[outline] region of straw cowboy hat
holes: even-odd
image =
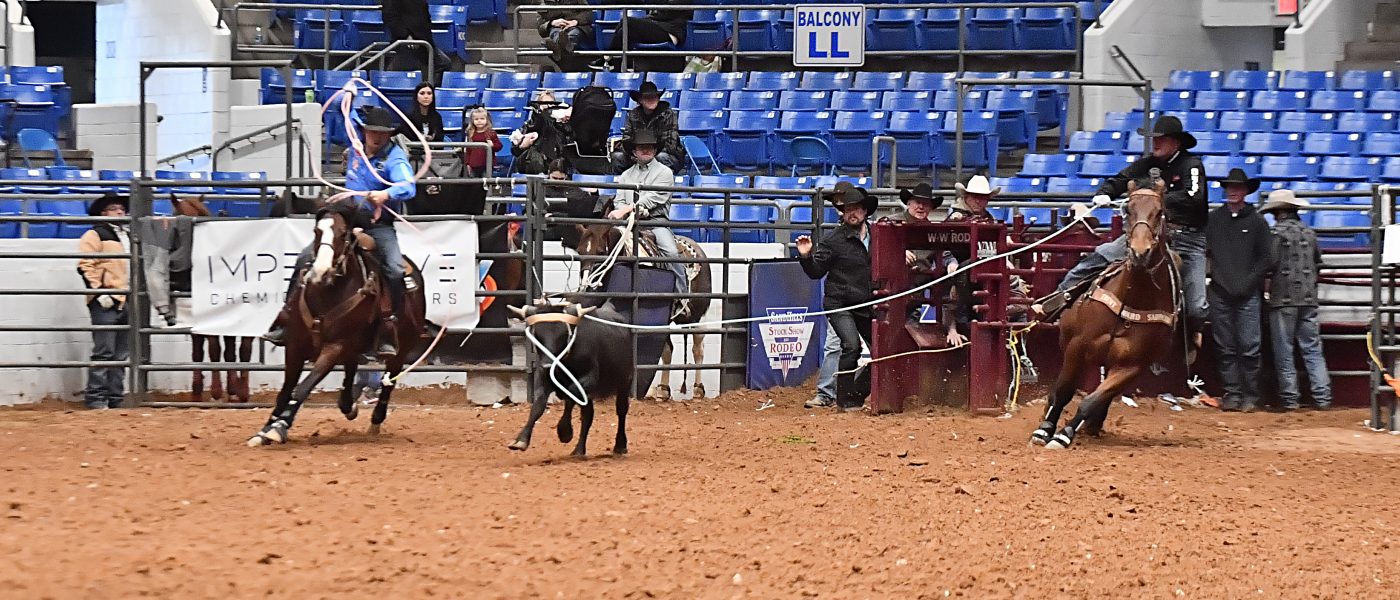
[[[1285,209],[1292,210],[1299,210],[1309,208],[1310,204],[1306,199],[1298,198],[1292,190],[1284,189],[1279,189],[1271,192],[1268,196],[1267,201],[1259,210],[1262,213],[1267,213],[1272,211]]]
[[[1259,189],[1261,181],[1257,178],[1249,178],[1243,170],[1238,168],[1232,168],[1229,172],[1226,178],[1220,180],[1219,182],[1222,186],[1233,184],[1245,185],[1248,189],[1247,194],[1252,194]]]
[[[943,198],[934,196],[932,187],[927,183],[920,183],[912,188],[901,188],[899,194],[901,202],[907,205],[912,199],[919,199],[929,203],[934,210],[943,204]]]
[[[988,178],[982,175],[975,175],[969,179],[966,185],[962,183],[956,183],[955,187],[960,195],[973,194],[992,196],[998,195],[1001,191],[1001,187],[991,188]]]
[[[863,188],[857,187],[847,181],[838,181],[832,190],[823,192],[823,197],[830,202],[839,210],[844,210],[845,206],[862,205],[868,215],[873,214],[878,206],[878,200]]]
[[[1183,125],[1179,118],[1174,116],[1163,116],[1155,122],[1153,128],[1150,132],[1139,129],[1138,133],[1146,137],[1157,137],[1161,136],[1176,137],[1181,143],[1181,149],[1188,150],[1196,146],[1197,142],[1196,138],[1184,129]]]
[[[108,193],[103,196],[92,201],[88,208],[88,216],[101,216],[102,212],[109,206],[113,204],[119,204],[125,209],[129,210],[129,198],[127,196]]]
[[[665,91],[658,88],[655,83],[648,81],[644,81],[637,90],[629,91],[629,95],[633,101],[639,102],[642,97],[647,96],[655,96],[659,97],[663,95]]]

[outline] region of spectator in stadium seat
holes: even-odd
[[[551,9],[540,13],[537,29],[544,42],[545,47],[551,51],[553,60],[562,67],[571,66],[575,63],[573,51],[578,47],[594,37],[593,19],[594,15],[592,10]],[[544,5],[562,5],[577,4],[576,0],[545,0]]]
[[[644,81],[638,89],[630,92],[630,96],[638,105],[628,113],[622,132],[623,139],[630,138],[643,130],[651,132],[660,143],[656,159],[666,165],[673,171],[681,171],[686,162],[686,154],[680,138],[678,126],[678,114],[667,101],[660,100],[664,91],[659,89],[652,81]],[[626,152],[613,152],[612,159],[614,172],[619,173],[632,165],[632,159]]]
[[[653,234],[658,248],[665,257],[681,258],[673,231],[663,226],[645,226],[644,221],[652,219],[666,220],[672,193],[668,191],[641,191],[634,189],[619,189],[613,201],[614,209],[605,217],[616,220],[625,219],[634,212],[639,226],[649,229]],[[621,184],[659,186],[671,186],[675,184],[673,171],[657,159],[659,141],[649,130],[641,130],[632,137],[624,140],[624,145],[634,157],[634,164],[617,177],[616,183]],[[667,262],[664,266],[675,274],[677,293],[682,295],[690,292],[685,262]]]
[[[581,187],[569,185],[545,185],[546,196],[551,202],[551,213],[562,209],[553,202],[557,199],[563,199],[562,213],[573,218],[602,218],[603,201],[599,194]],[[551,225],[546,240],[560,240],[565,247],[577,250],[580,234],[578,226],[570,224]],[[564,159],[556,159],[549,164],[547,177],[551,181],[570,181],[571,171],[568,161]]]
[[[869,252],[870,228],[866,219],[878,207],[876,197],[846,181],[840,181],[825,196],[841,213],[841,224],[822,238],[815,248],[809,235],[801,235],[794,241],[799,261],[805,273],[812,279],[826,278],[823,305],[824,310],[844,309],[827,315],[827,319],[840,341],[841,350],[835,392],[837,409],[843,412],[860,412],[869,393],[869,372],[867,368],[857,368],[863,344],[870,345],[873,313],[871,307],[849,308],[868,302],[874,296]],[[815,397],[808,405],[820,406]]]
[[[419,45],[397,50],[390,68],[399,71],[424,71],[427,67],[429,50],[435,53],[434,71],[444,71],[447,67],[447,57],[432,44],[431,20],[427,0],[380,0],[380,4],[384,25],[392,41],[407,40],[419,40],[427,42],[431,47],[425,48]],[[429,74],[425,79],[433,79],[436,74]]]
[[[415,109],[407,112],[408,122],[401,124],[396,134],[405,136],[411,141],[419,141],[414,131],[421,133],[428,142],[442,141],[444,127],[442,117],[435,106],[435,90],[431,82],[423,81],[415,89]]]
[[[477,106],[469,110],[469,120],[464,137],[471,142],[491,143],[491,155],[499,151],[503,145],[494,127],[489,112],[483,107]],[[463,161],[467,170],[465,176],[471,178],[492,176],[486,171],[487,151],[483,148],[477,147],[463,149]]]
[[[1202,328],[1207,315],[1205,229],[1209,213],[1205,172],[1202,160],[1189,151],[1197,142],[1176,116],[1163,116],[1157,120],[1151,132],[1140,132],[1152,139],[1153,148],[1150,156],[1140,158],[1101,184],[1094,199],[1095,207],[1107,206],[1113,199],[1126,193],[1129,181],[1150,179],[1155,171],[1168,188],[1164,200],[1170,236],[1169,245],[1182,259],[1182,285],[1185,298],[1187,329],[1193,334],[1192,347],[1199,347]],[[1055,294],[1041,299],[1031,310],[1043,319],[1052,321],[1070,301],[1111,264],[1127,257],[1126,235],[1099,246],[1080,261],[1062,280]]]
[[[1226,393],[1221,403],[1221,410],[1251,412],[1258,402],[1261,349],[1261,295],[1266,275],[1274,266],[1272,235],[1267,222],[1247,200],[1248,195],[1256,191],[1260,184],[1259,179],[1251,179],[1240,169],[1232,169],[1222,182],[1227,202],[1212,211],[1205,231],[1210,271],[1209,297],[1212,332],[1217,348],[1217,363]]]
[[[90,367],[83,400],[89,409],[100,410],[119,407],[123,401],[125,367]],[[128,258],[83,258],[78,261],[77,269],[87,289],[124,289],[128,287]],[[127,224],[102,222],[95,224],[79,238],[78,253],[128,253],[132,247]],[[86,297],[92,326],[128,325],[127,296],[120,294],[97,294]],[[89,358],[93,361],[124,361],[128,359],[128,337],[126,331],[93,331],[93,347]],[[129,204],[128,197],[109,193],[91,203],[88,210],[90,217],[126,217]]]
[[[510,135],[514,160],[513,171],[523,174],[543,174],[551,162],[564,156],[564,149],[572,140],[572,131],[570,126],[571,110],[568,105],[558,102],[553,93],[547,90],[540,90],[530,105],[530,116],[524,124]]]
[[[1298,210],[1310,206],[1306,200],[1297,198],[1292,190],[1280,189],[1270,193],[1260,213],[1274,213],[1276,222],[1273,228],[1273,249],[1276,263],[1267,287],[1270,310],[1270,330],[1280,398],[1283,410],[1294,410],[1300,407],[1300,392],[1294,358],[1295,348],[1301,354],[1310,387],[1314,407],[1319,410],[1330,409],[1332,398],[1329,375],[1323,353],[1318,318],[1318,278],[1322,260],[1315,232],[1299,219]]]
[[[669,42],[679,47],[684,43],[688,24],[693,18],[694,10],[669,9],[660,8],[648,10],[646,17],[627,17],[624,24],[620,24],[607,49],[620,52],[623,48],[623,26],[627,26],[627,41],[631,44],[660,44]],[[600,70],[611,70],[611,59],[605,56],[592,63],[591,67]],[[690,3],[683,0],[660,0],[655,3],[661,5],[682,5]]]

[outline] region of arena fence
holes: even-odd
[[[1383,262],[1383,233],[1396,227],[1397,204],[1400,200],[1400,188],[1388,184],[1375,187],[1371,209],[1370,246],[1370,266],[1371,316],[1368,333],[1368,344],[1372,349],[1375,369],[1369,370],[1371,409],[1370,427],[1400,434],[1400,391],[1384,378],[1382,369],[1394,374],[1400,371],[1400,323],[1396,323],[1400,310],[1400,264]]]

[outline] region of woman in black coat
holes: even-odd
[[[419,141],[414,131],[421,132],[428,142],[442,141],[444,127],[442,117],[435,105],[435,90],[431,83],[424,81],[415,88],[415,102],[412,110],[407,112],[408,122],[401,125],[396,133],[404,135],[412,141]]]

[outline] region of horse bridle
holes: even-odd
[[[1138,226],[1146,226],[1152,234],[1153,247],[1159,246],[1165,227],[1166,221],[1163,214],[1159,213],[1159,221],[1155,226],[1151,223],[1144,219],[1139,219],[1131,223],[1127,231],[1129,237]],[[1132,192],[1129,196],[1129,202],[1134,196],[1143,195],[1152,195],[1161,198],[1155,191],[1148,189],[1144,189]]]

